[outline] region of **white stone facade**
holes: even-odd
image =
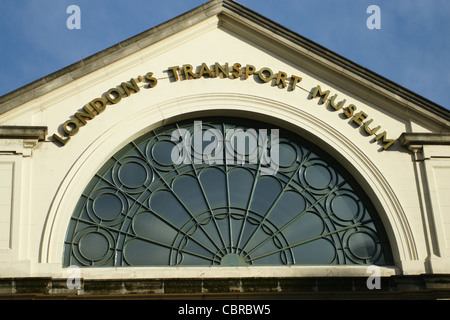
[[[408,100],[394,84],[381,84],[374,81],[375,76],[344,66],[351,63],[319,54],[320,49],[310,50],[298,38],[271,25],[262,26],[261,17],[249,18],[234,11],[237,5],[227,2],[213,1],[190,13],[156,28],[147,35],[133,39],[108,52],[101,53],[39,84],[23,88],[21,92],[4,96],[0,102],[0,124],[2,131],[0,142],[0,278],[33,277],[67,278],[67,271],[62,267],[63,245],[69,220],[82,191],[100,167],[126,143],[152,129],[170,122],[187,119],[197,120],[206,115],[236,116],[269,122],[285,127],[315,143],[332,155],[353,175],[374,203],[387,231],[394,255],[395,265],[382,269],[382,275],[450,274],[450,126],[448,110],[435,106],[429,107],[414,94]],[[366,267],[221,267],[219,272],[213,267],[171,268],[83,268],[84,279],[165,278],[301,277],[306,276],[366,276]],[[124,82],[149,74],[158,81],[152,88],[147,81],[138,82],[139,92],[124,94],[120,102],[107,105],[104,111],[79,127],[79,131],[71,136],[64,132],[63,125],[86,105]],[[247,65],[272,69],[274,78],[266,83],[254,75],[224,78],[215,76],[189,80],[181,73],[176,81],[170,68],[191,65],[196,73],[203,64],[214,66],[216,62],[231,69],[234,65],[245,74]],[[396,141],[384,151],[386,143],[367,133],[366,128],[374,130],[379,125],[378,135],[386,130],[385,138]],[[323,103],[312,95],[318,84],[323,92],[329,90],[328,100]],[[287,75],[287,87],[275,85],[280,72]],[[346,99],[343,109],[334,110],[329,101],[335,94],[335,105]],[[351,104],[357,107],[351,117],[345,116],[343,110]],[[29,128],[33,133],[14,132],[15,125]],[[293,91],[291,84],[292,75],[300,78]],[[69,141],[64,145],[55,140],[54,134]],[[48,128],[45,134],[35,128]],[[263,77],[269,76],[270,72],[266,70]]]

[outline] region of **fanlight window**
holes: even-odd
[[[244,122],[234,119],[213,118],[202,121],[202,133],[211,128],[225,136],[229,130],[241,129],[245,132],[262,132],[267,131],[267,151],[278,150],[279,166],[274,174],[261,174],[269,166],[261,161],[249,161],[252,153],[249,140],[243,153],[229,152],[212,153],[216,162],[195,161],[199,149],[194,150],[196,136],[194,120],[165,126],[152,131],[129,143],[114,155],[95,175],[82,194],[70,220],[65,242],[63,264],[85,266],[198,266],[223,265],[228,266],[263,265],[342,265],[369,264],[392,265],[392,256],[383,226],[369,199],[348,173],[335,160],[311,143],[280,129],[278,139],[273,139],[273,129],[279,129],[264,123]],[[183,137],[190,150],[184,150],[185,156],[192,155],[191,161],[174,164],[173,154]],[[189,133],[179,136],[174,142],[174,132]],[[201,152],[207,149],[208,142],[203,141]]]

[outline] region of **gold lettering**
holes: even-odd
[[[95,116],[95,115],[90,108],[87,107],[91,106],[88,104],[83,107],[83,110],[86,112],[79,112],[75,113],[75,116],[83,126],[88,122],[85,120],[90,120],[96,117]]]
[[[370,129],[369,126],[373,121],[373,119],[371,119],[366,122],[365,123],[364,128],[366,132],[370,135],[374,135],[381,127],[380,125],[378,126],[374,129]]]
[[[363,121],[367,118],[367,114],[362,111],[361,111],[355,115],[352,119],[352,120],[360,126],[361,126]]]
[[[222,66],[216,62],[215,65],[215,75],[221,78],[228,78],[229,76],[229,67],[227,62],[224,66]]]
[[[98,114],[99,114],[105,110],[107,103],[104,99],[100,98],[98,98],[91,101],[90,104],[94,109],[97,113]],[[99,104],[101,105],[98,105]]]
[[[252,65],[248,65],[247,63],[246,68],[246,70],[244,79],[248,79],[249,76],[254,74],[256,70],[256,68]]]
[[[212,73],[210,69],[206,64],[207,63],[202,63],[202,65],[200,69],[199,73],[197,77],[199,78],[204,77],[202,76],[206,73],[209,77],[212,77]]]
[[[178,81],[179,80],[179,76],[178,69],[179,71],[179,66],[175,66],[173,67],[169,67],[168,70],[171,71],[175,79],[175,81]]]
[[[127,96],[130,96],[132,92],[133,93],[136,93],[140,91],[140,89],[138,85],[135,80],[136,79],[131,79],[130,82],[123,82],[121,85]]]
[[[285,88],[286,86],[286,82],[287,74],[283,72],[279,71],[277,77],[276,82],[276,86],[278,86],[280,88]]]
[[[294,75],[291,76],[292,82],[292,91],[294,91],[298,82],[299,82],[303,79],[302,78]]]
[[[108,103],[115,104],[119,103],[122,99],[140,91],[139,82],[146,81],[151,88],[156,86],[158,81],[150,71],[144,76],[140,76],[121,83],[118,87],[112,88],[106,92],[102,98],[94,99],[63,124],[62,129],[66,135],[53,134],[53,139],[64,145],[75,135],[78,133],[81,127],[86,125],[88,121],[93,119],[105,110]],[[185,79],[193,79],[205,77],[238,78],[248,79],[252,75],[257,75],[261,81],[266,83],[274,80],[273,84],[280,88],[287,88],[290,84],[294,92],[298,83],[302,81],[301,77],[293,75],[290,78],[290,83],[288,83],[288,77],[285,72],[279,71],[275,77],[271,68],[264,67],[257,71],[254,65],[247,64],[244,71],[240,63],[234,63],[230,68],[228,63],[222,65],[217,62],[214,65],[209,67],[206,63],[202,63],[197,74],[194,73],[194,69],[191,64],[186,64],[181,67],[183,71]],[[380,141],[384,144],[383,149],[386,150],[395,143],[395,139],[388,139],[386,131],[376,135],[382,126],[379,125],[371,130],[370,126],[374,120],[372,119],[365,121],[369,116],[363,111],[356,112],[357,108],[353,103],[344,108],[347,99],[344,99],[337,104],[338,94],[335,94],[329,101],[329,105],[336,110],[342,110],[347,118],[352,118],[351,120],[359,126],[364,125],[365,132],[370,135],[375,135],[375,140]],[[330,90],[323,91],[318,84],[310,93],[310,99],[319,98],[318,104],[322,104],[327,101],[330,95]],[[180,80],[181,76],[180,66],[168,67],[169,75],[171,71],[176,81]]]
[[[86,125],[88,121],[93,119],[105,110],[108,103],[117,104],[124,96],[127,97],[134,93],[141,91],[138,85],[138,82],[146,81],[150,87],[154,87],[158,83],[157,79],[153,77],[153,73],[149,72],[144,77],[140,76],[136,79],[132,78],[130,81],[122,82],[121,85],[116,88],[112,88],[105,93],[103,98],[96,98],[84,106],[82,110],[75,113],[73,117],[65,122],[62,126],[63,131],[66,133],[67,137],[62,137],[55,133],[53,136],[54,140],[58,141],[64,145],[70,140],[70,137],[76,135],[81,127]],[[177,72],[180,67],[171,67],[170,70],[174,72],[176,79],[178,78]]]
[[[70,140],[70,136],[65,138],[65,139],[62,138],[56,134],[53,134],[53,138],[55,139],[64,145],[66,145],[66,143]]]
[[[195,79],[196,78],[196,74],[193,71],[193,66],[188,64],[183,66],[183,71],[185,76],[185,80],[191,79]]]
[[[354,112],[357,108],[355,105],[351,104],[348,107],[343,109],[344,110],[343,113],[349,118],[353,116]]]
[[[107,91],[109,92],[106,93],[106,97],[109,102],[113,104],[116,104],[121,101],[122,97],[122,93],[119,89],[115,88],[113,88]]]
[[[153,73],[152,72],[148,72],[145,77],[145,78],[148,83],[148,84],[150,87],[151,88],[155,87],[157,85],[158,81],[157,79],[153,77]]]
[[[75,119],[72,119],[67,121],[63,124],[63,128],[64,132],[70,136],[72,136],[78,133],[80,126],[80,125],[79,121]]]
[[[232,68],[233,69],[232,74],[232,75],[234,78],[238,78],[241,77],[242,73],[241,66],[241,64],[237,63],[235,63]]]
[[[262,68],[258,73],[259,77],[262,81],[266,83],[273,79],[273,71],[269,68]],[[268,73],[268,75],[267,77],[263,74],[266,73]]]
[[[332,106],[335,110],[339,110],[344,106],[346,101],[345,99],[342,101],[337,105],[335,104],[335,100],[337,96],[337,94],[335,94],[330,101],[330,106]]]
[[[387,139],[386,136],[386,131],[384,131],[384,132],[376,136],[375,140],[378,141],[382,138],[383,138],[382,142],[387,144],[382,148],[385,150],[386,150],[396,141],[392,139]]]
[[[322,93],[321,88],[318,84],[314,91],[312,95],[312,98],[316,98],[318,94],[319,96],[319,104],[322,104],[327,100],[330,93],[330,91],[328,90],[323,92]]]

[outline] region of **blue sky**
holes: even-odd
[[[449,109],[450,72],[450,0],[286,0],[282,1],[268,0],[237,0],[243,5],[374,72],[440,105]],[[208,0],[134,0],[130,1],[118,0],[0,0],[0,38],[0,96],[5,94],[155,26],[202,4]],[[70,5],[78,5],[81,10],[81,30],[69,30],[65,24],[70,15],[65,12]],[[365,12],[370,5],[378,5],[381,11],[381,29],[367,29],[366,22],[371,15]]]

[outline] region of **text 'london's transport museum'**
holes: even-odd
[[[0,298],[50,298],[145,297],[149,298],[186,297],[319,298],[323,297],[392,298],[450,298],[450,111],[340,56],[234,2],[213,0],[191,11],[15,91],[0,97]]]

